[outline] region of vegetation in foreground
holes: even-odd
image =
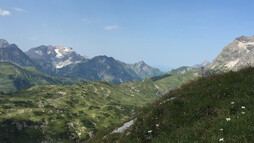
[[[84,82],[70,86],[58,85],[45,85],[35,86],[27,90],[21,91],[16,93],[0,95],[0,133],[0,142],[38,142],[42,141],[63,142],[77,142],[84,141],[94,136],[98,132],[107,128],[115,124],[123,122],[133,115],[134,111],[139,107],[143,107],[145,104],[150,103],[160,96],[156,95],[157,91],[151,80],[145,80],[141,82],[130,82],[129,84],[119,85],[103,81],[99,82]]]
[[[133,126],[127,130],[122,134],[110,134],[104,137],[103,142],[117,142],[121,143],[130,142],[136,143],[141,142],[166,143],[170,142],[174,143],[179,142],[183,143],[196,142],[221,142],[230,143],[235,142],[248,143],[254,141],[254,119],[254,104],[252,103],[254,99],[254,68],[246,68],[237,72],[231,72],[215,75],[208,77],[202,77],[197,80],[182,86],[181,88],[174,90],[153,104],[140,110],[133,118],[137,118],[137,119]]]

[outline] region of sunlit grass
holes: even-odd
[[[161,99],[150,106],[144,108],[136,115],[137,120],[133,127],[123,134],[108,135],[104,140],[108,142],[113,142],[117,140],[120,142],[151,142],[156,143],[173,142],[171,143],[180,142],[223,142],[229,142],[227,143],[236,142],[253,142],[254,138],[253,131],[254,119],[254,104],[251,103],[254,101],[254,68],[247,68],[237,72],[230,72],[222,74],[214,75],[210,77],[203,77],[184,85],[179,89],[173,91]],[[175,97],[175,99],[171,101],[167,100],[173,97]],[[159,123],[159,127],[155,126]],[[125,135],[129,132],[129,135]]]

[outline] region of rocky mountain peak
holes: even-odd
[[[241,37],[236,38],[233,42],[223,48],[222,52],[220,53],[208,67],[208,68],[213,69],[218,69],[233,70],[237,70],[241,68],[241,67],[250,66],[254,66],[254,36],[249,37],[243,36],[239,36]]]
[[[136,64],[142,65],[146,65],[146,63],[142,60],[143,61],[140,61]]]
[[[241,36],[239,37],[238,37],[234,40],[241,42],[245,42],[254,41],[254,36],[246,37],[248,36]]]
[[[60,44],[56,46],[41,46],[34,48],[31,49],[27,52],[26,53],[30,58],[35,60],[38,61],[43,61],[46,63],[50,63],[53,67],[57,68],[61,68],[68,65],[75,63],[78,63],[85,59],[84,57],[76,53],[72,48],[66,47]]]
[[[147,65],[143,60],[138,62],[134,64],[133,63],[133,67],[142,68],[149,66]]]
[[[192,67],[195,68],[199,68],[203,67],[204,68],[208,66],[209,66],[210,62],[207,60],[206,60],[200,64],[197,64]]]
[[[0,48],[8,46],[9,44],[6,40],[2,39],[0,39]]]
[[[0,61],[3,62],[8,62],[16,65],[23,66],[35,66],[33,62],[27,56],[21,49],[19,49],[17,45],[13,44],[9,44],[6,40],[2,39],[0,39]]]
[[[159,69],[155,68],[153,68],[148,65],[142,60],[143,61],[140,61],[134,64],[129,65],[132,70],[138,75],[140,75],[141,78],[144,79],[148,77],[156,76],[162,74],[162,73]]]

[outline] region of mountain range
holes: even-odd
[[[61,76],[83,78],[89,80],[95,81],[104,80],[116,83],[120,83],[128,81],[141,80],[154,76],[162,74],[160,70],[151,67],[146,64],[142,61],[134,64],[127,64],[123,62],[113,59],[115,58],[104,56],[98,56],[91,59],[87,58],[86,56],[82,56],[78,54],[71,48],[60,45],[54,46],[47,46],[43,45],[38,47],[33,48],[24,53],[23,51],[19,49],[17,45],[13,44],[9,44],[6,40],[0,39],[0,61],[5,62],[9,62],[15,64],[19,66],[30,66],[34,67],[39,71],[45,74],[53,76]]]
[[[62,68],[57,71],[57,75],[71,77],[80,77],[85,79],[94,80],[104,80],[116,83],[120,83],[128,81],[135,81],[133,80],[139,81],[149,77],[156,76],[162,74],[159,70],[151,67],[146,64],[142,61],[132,65],[133,64],[127,64],[120,61],[113,59],[115,58],[104,56],[97,56],[93,58],[84,62],[79,63],[75,64],[71,64]]]

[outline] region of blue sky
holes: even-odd
[[[254,18],[253,14],[254,2],[250,0],[147,0],[0,0],[0,38],[5,39],[11,43],[15,43],[24,51],[40,45],[54,45],[61,44],[65,46],[71,47],[78,53],[92,57],[98,55],[105,55],[110,56],[127,63],[134,63],[143,60],[150,65],[165,67],[177,67],[185,65],[193,65],[207,60],[211,61],[219,54],[223,47],[228,44],[237,37],[243,35],[250,36],[254,35]]]

